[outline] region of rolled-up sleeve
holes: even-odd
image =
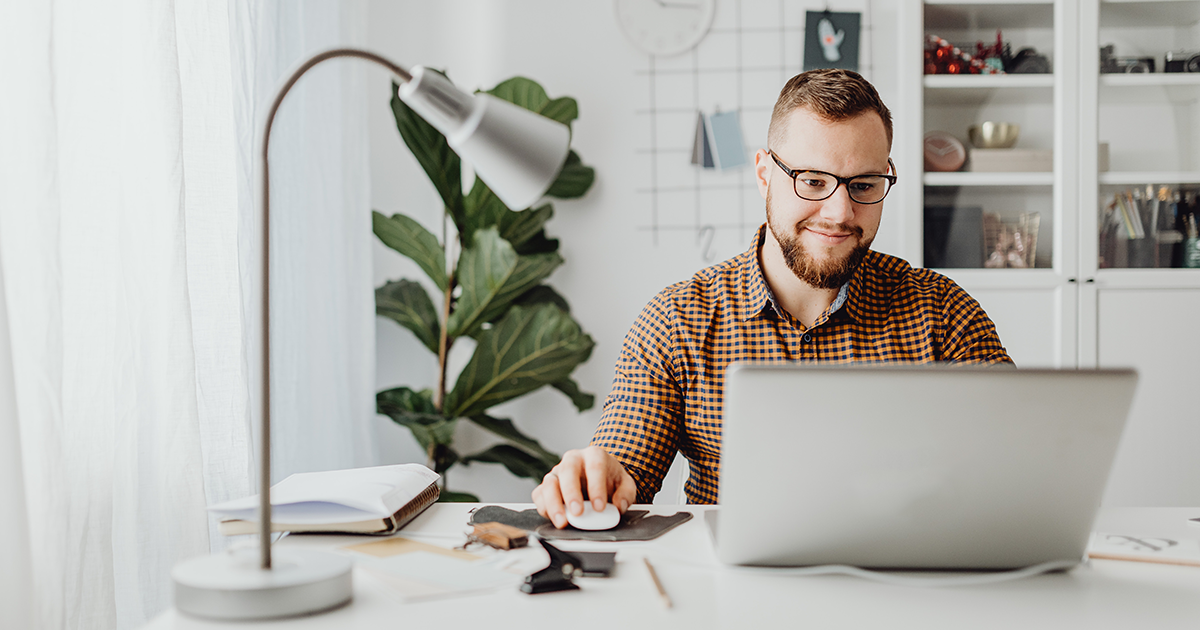
[[[602,448],[619,460],[637,484],[637,503],[650,503],[658,491],[679,447],[683,421],[683,395],[677,379],[675,327],[671,303],[663,291],[644,308],[625,338],[620,356],[616,365],[613,386],[604,406],[601,419],[590,444]]]

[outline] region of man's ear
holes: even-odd
[[[763,199],[766,200],[771,171],[770,170],[774,165],[770,155],[765,149],[759,149],[756,153],[754,158],[755,166],[755,177],[758,188]]]

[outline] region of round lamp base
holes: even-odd
[[[172,570],[175,606],[180,612],[201,618],[224,620],[249,620],[287,617],[317,613],[337,608],[352,599],[352,562],[347,558],[328,552],[299,549],[272,550],[272,569],[266,570],[259,567],[257,548],[193,558],[178,564]]]

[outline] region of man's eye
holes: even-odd
[[[825,186],[825,181],[820,179],[800,179],[799,182],[803,185],[809,188],[820,188]]]
[[[858,192],[870,192],[876,188],[877,184],[870,182],[856,181],[851,183],[851,187]]]

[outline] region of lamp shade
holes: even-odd
[[[424,119],[445,135],[450,146],[475,169],[476,173],[509,208],[520,210],[533,205],[555,181],[568,155],[570,134],[568,126],[488,94],[471,95],[461,91],[442,75],[422,67],[412,69],[412,80],[400,86],[399,97]]]

